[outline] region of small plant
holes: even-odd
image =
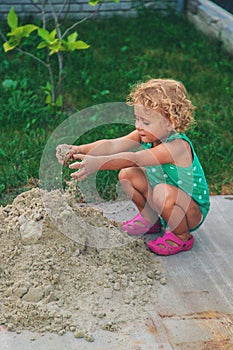
[[[69,8],[70,1],[66,2],[63,7],[63,11],[57,12],[51,0],[44,1],[38,0],[33,2],[36,7],[40,9],[41,12],[42,26],[31,24],[19,25],[18,17],[12,7],[7,16],[7,22],[10,28],[10,32],[5,35],[0,31],[1,35],[5,41],[3,45],[4,51],[8,52],[15,49],[24,54],[29,56],[44,66],[48,70],[49,80],[43,89],[46,95],[45,103],[53,110],[61,108],[63,104],[62,95],[63,67],[63,63],[64,59],[63,54],[65,52],[72,52],[78,50],[83,50],[87,49],[91,46],[81,40],[78,40],[78,32],[73,30],[83,21],[90,17],[89,16],[75,23],[66,29],[62,34],[61,27],[61,16],[64,12],[65,5]],[[25,40],[33,33],[37,32],[37,39],[40,39],[36,46],[37,54],[31,52],[23,49],[23,44],[27,45],[28,41]],[[51,10],[55,28],[50,31],[47,29],[48,25],[45,8],[46,5],[49,5]],[[93,6],[98,5],[96,12],[103,1],[97,0],[96,1],[90,0],[89,4]],[[46,57],[44,60],[40,58],[39,51],[43,49],[46,49]],[[54,71],[56,66],[52,57],[57,55],[57,75]],[[118,0],[112,0],[116,2]]]

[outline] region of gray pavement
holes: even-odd
[[[228,350],[233,349],[233,225],[233,196],[211,196],[211,210],[204,224],[194,233],[195,243],[192,250],[168,257],[157,257],[166,270],[167,284],[160,288],[154,300],[154,307],[150,310],[144,324],[138,324],[137,320],[132,324],[126,325],[124,329],[118,332],[99,331],[94,334],[95,340],[92,344],[82,339],[75,339],[72,334],[66,334],[62,336],[47,333],[42,335],[25,331],[20,334],[8,332],[1,326],[0,331],[0,350],[126,350],[153,350],[166,349],[204,350],[211,349]],[[136,211],[130,202],[120,202],[106,203],[97,206],[103,209],[105,215],[112,219],[121,221],[132,217]]]

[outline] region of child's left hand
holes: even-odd
[[[97,157],[88,155],[80,154],[76,154],[72,157],[76,160],[82,160],[81,162],[77,162],[73,163],[68,167],[71,169],[79,169],[79,170],[71,174],[71,177],[79,181],[85,180],[87,176],[94,172],[98,170],[98,164]]]

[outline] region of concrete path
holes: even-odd
[[[144,324],[138,324],[137,320],[120,331],[115,333],[104,331],[99,331],[94,334],[95,340],[92,344],[82,339],[75,339],[71,333],[61,336],[48,333],[42,336],[36,333],[24,332],[18,334],[7,332],[2,326],[0,333],[0,350],[145,350],[173,349],[184,350],[205,350],[210,349],[228,350],[233,349],[233,227],[233,196],[212,196],[211,201],[211,210],[204,224],[194,233],[195,243],[192,251],[186,252],[168,257],[158,257],[165,268],[167,277],[167,284],[160,288],[154,300],[154,308],[150,310]],[[128,202],[122,203],[106,203],[101,206],[106,216],[119,220],[126,220],[134,215],[136,209]]]

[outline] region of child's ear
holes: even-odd
[[[176,127],[176,123],[177,125],[176,121],[173,121],[167,120],[167,126],[169,131],[171,131],[175,129]]]

